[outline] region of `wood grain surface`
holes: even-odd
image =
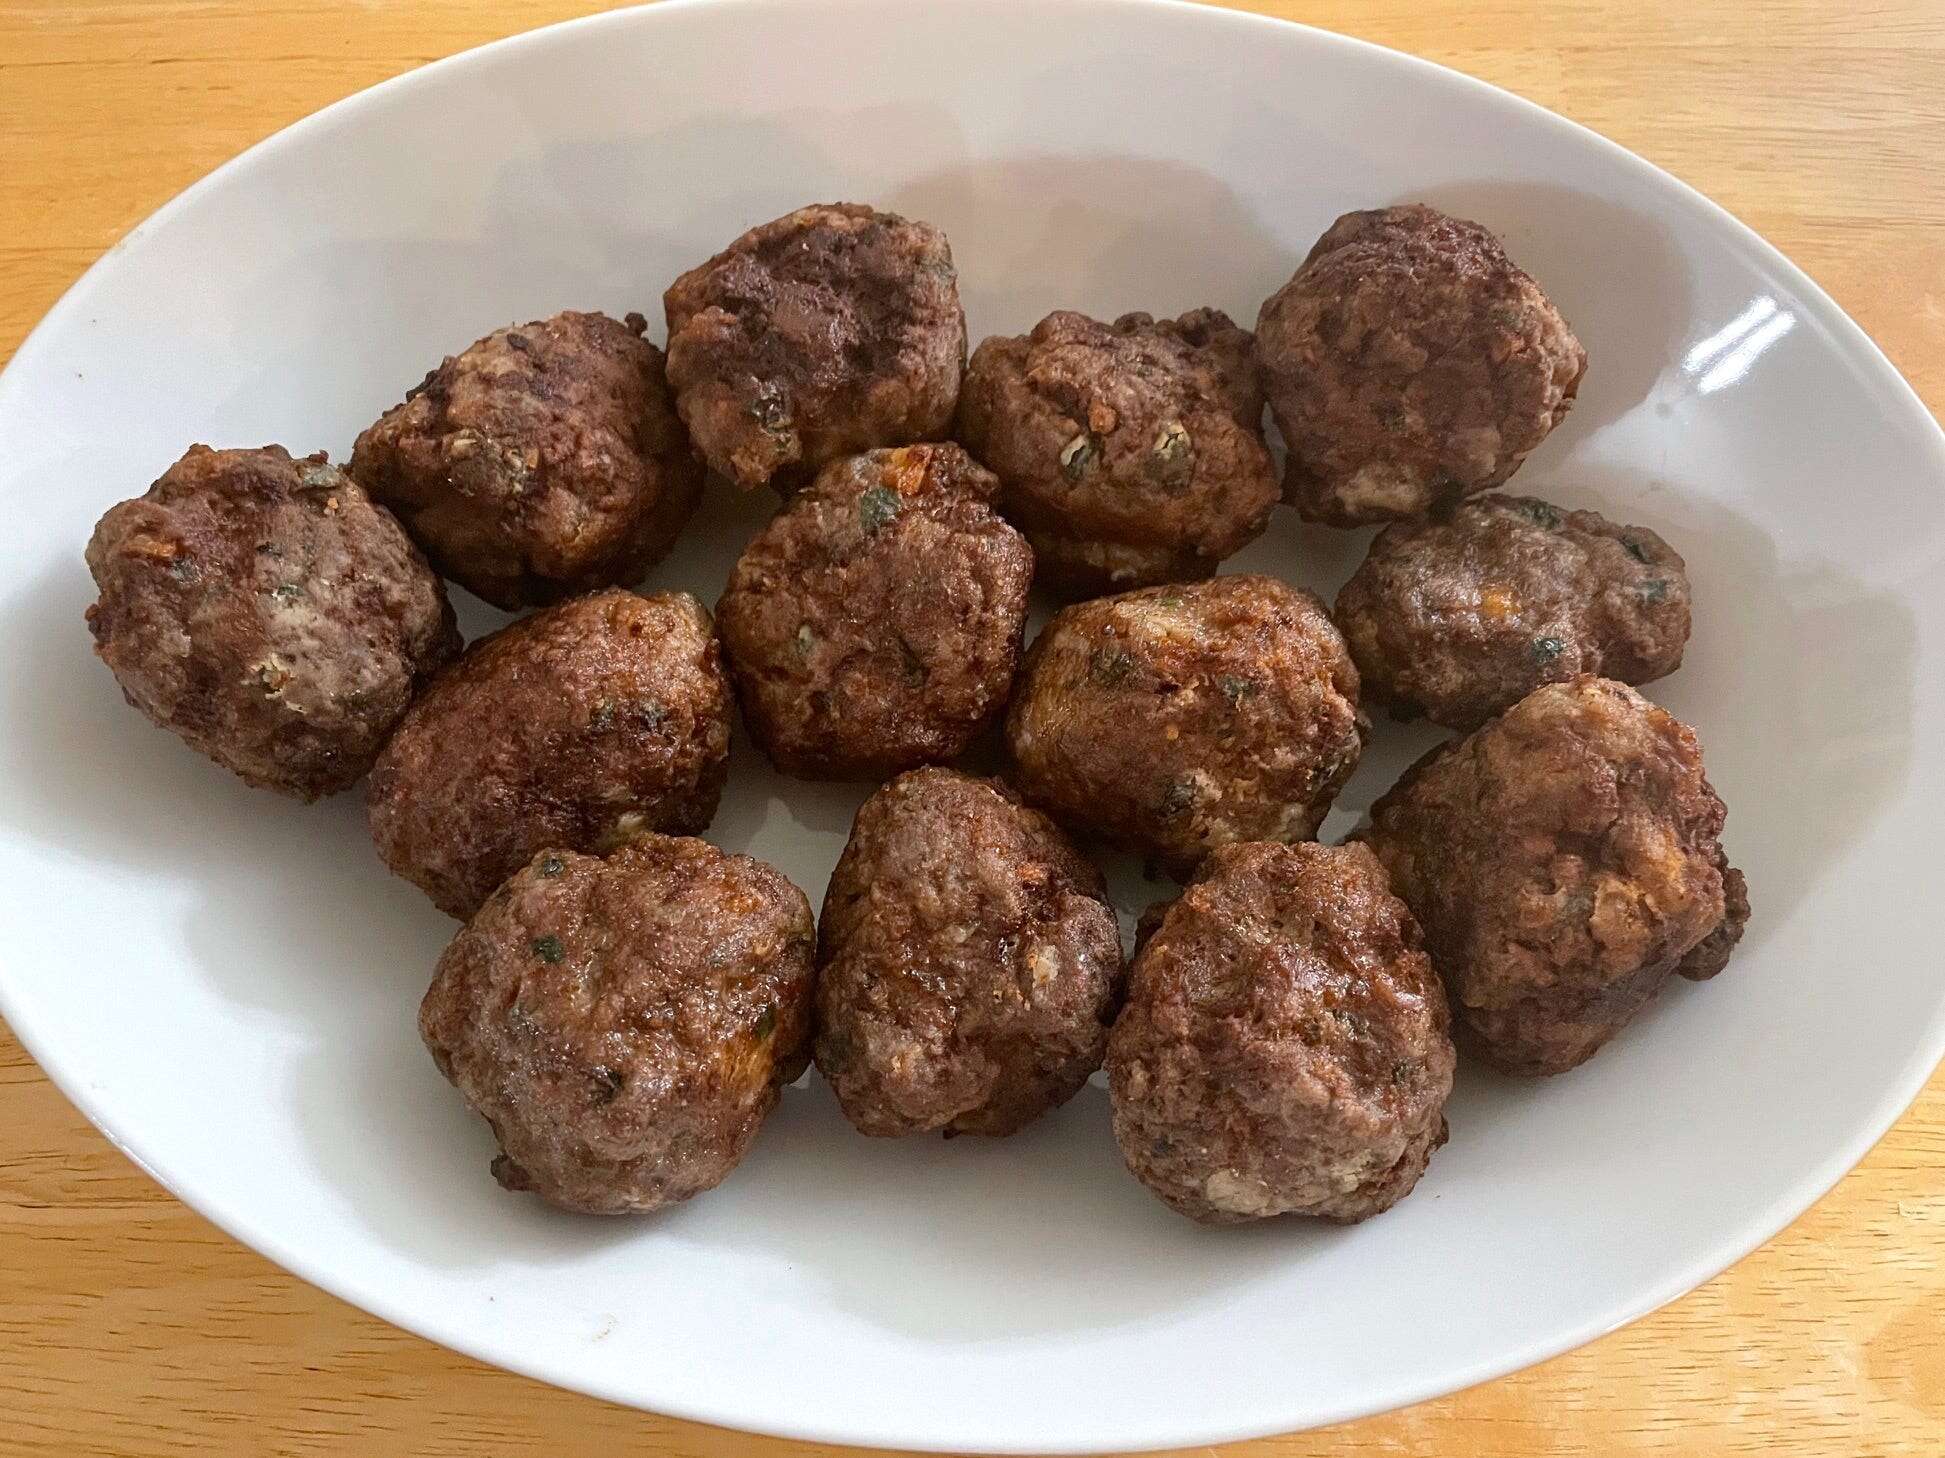
[[[567,1455],[781,1458],[835,1452],[650,1417],[551,1389],[449,1354],[309,1288],[190,1214],[107,1144],[0,1031],[0,1453],[44,1455],[278,1454]],[[1797,259],[1880,342],[1936,412],[1945,406],[1945,4],[1938,0],[1634,0],[1267,0],[1250,6],[1410,50],[1496,82],[1597,129],[1700,187]],[[1538,1454],[1934,1458],[1945,1451],[1945,1079],[1940,1077],[1857,1171],[1785,1234],[1688,1298],[1579,1352],[1470,1392],[1334,1430],[1227,1447],[1228,1458],[1525,1458]],[[259,138],[376,80],[483,41],[600,7],[577,0],[0,0],[0,359],[97,255],[178,190]]]

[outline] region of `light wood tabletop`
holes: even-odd
[[[0,1031],[0,1453],[14,1454],[752,1455],[775,1458],[833,1449],[756,1439],[636,1413],[541,1386],[443,1351],[313,1290],[194,1216],[110,1147]],[[1879,341],[1936,413],[1945,405],[1945,6],[1938,0],[1746,0],[1585,5],[1576,0],[1267,0],[1251,5],[1453,64],[1584,122],[1701,188],[1800,262]],[[1672,1307],[1577,1352],[1479,1389],[1338,1429],[1224,1448],[1231,1458],[1384,1455],[1497,1458],[1537,1455],[1937,1455],[1945,1450],[1945,1078],[1939,1078],[1858,1170],[1784,1235]],[[285,124],[384,77],[483,41],[604,6],[560,0],[0,0],[0,358],[6,358],[66,286],[137,221],[206,171]]]

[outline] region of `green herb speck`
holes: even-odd
[[[1631,557],[1644,564],[1649,563],[1651,559],[1646,547],[1636,538],[1629,536],[1624,536],[1620,539],[1622,545]]]
[[[558,964],[562,959],[564,954],[562,945],[558,937],[550,933],[534,939],[531,944],[531,951],[543,962],[549,964]]]
[[[1562,519],[1557,509],[1545,502],[1530,499],[1519,504],[1518,511],[1537,525],[1549,530],[1555,530],[1560,527]]]
[[[1090,660],[1089,674],[1094,681],[1108,687],[1116,686],[1126,679],[1135,667],[1135,660],[1127,653],[1118,647],[1111,645],[1097,650]]]
[[[276,599],[282,602],[290,602],[298,600],[304,596],[301,586],[295,583],[281,583],[273,589],[271,595]]]
[[[875,533],[898,517],[902,509],[902,499],[896,491],[881,485],[870,487],[861,494],[858,504],[860,524],[866,532]]]
[[[1223,675],[1218,681],[1221,692],[1232,708],[1239,707],[1243,701],[1259,691],[1260,685],[1249,679],[1237,676]]]
[[[565,864],[563,859],[557,855],[549,854],[541,859],[538,868],[538,874],[544,877],[550,878],[559,876],[564,870]]]
[[[1098,442],[1089,434],[1084,432],[1070,440],[1061,450],[1058,457],[1060,468],[1069,480],[1079,480],[1086,472],[1098,450]]]
[[[754,1035],[759,1040],[768,1039],[774,1032],[777,1020],[777,1006],[773,1003],[767,1005],[758,1016],[754,1028]]]
[[[795,650],[801,656],[808,656],[816,641],[814,632],[808,623],[802,623],[797,630],[794,639]]]
[[[1665,579],[1651,579],[1641,584],[1639,591],[1644,601],[1654,603],[1664,600],[1668,596],[1669,584]]]
[[[1184,603],[1184,599],[1180,593],[1170,592],[1160,596],[1155,600],[1158,606],[1169,609],[1176,609],[1182,607]]]
[[[1192,808],[1197,798],[1196,786],[1192,780],[1184,778],[1173,781],[1165,789],[1159,803],[1160,813],[1167,817],[1177,816]]]
[[[1558,659],[1564,650],[1564,644],[1558,637],[1544,636],[1534,639],[1531,648],[1532,659],[1539,665],[1548,665]]]
[[[597,702],[590,716],[589,725],[592,730],[603,731],[613,726],[616,719],[616,705],[611,701],[605,699]]]
[[[169,563],[167,571],[172,578],[181,582],[191,581],[196,575],[195,565],[189,558],[182,556],[175,556]]]

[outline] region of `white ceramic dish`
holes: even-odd
[[[355,97],[255,148],[133,231],[53,312],[0,380],[0,495],[11,523],[0,694],[0,870],[5,1016],[48,1071],[113,1140],[189,1203],[295,1272],[389,1319],[489,1361],[629,1404],[779,1434],[920,1448],[1063,1450],[1200,1443],[1332,1421],[1465,1386],[1583,1342],[1681,1293],[1779,1230],[1853,1163],[1914,1095],[1945,1042],[1935,911],[1945,747],[1945,438],[1877,350],[1804,276],[1715,207],[1615,146],[1496,90],[1394,53],[1241,15],[1126,0],[738,0],[608,15],[489,47]],[[924,216],[953,237],[974,334],[1024,328],[1053,306],[1164,312],[1215,302],[1245,321],[1341,209],[1422,197],[1489,222],[1564,307],[1593,357],[1579,409],[1515,484],[1660,529],[1689,557],[1699,617],[1686,668],[1651,692],[1700,728],[1757,914],[1731,971],[1707,987],[1681,986],[1585,1070],[1532,1086],[1463,1071],[1448,1145],[1409,1201],[1366,1226],[1201,1230],[1166,1212],[1120,1170],[1098,1088],[1015,1140],[881,1143],[852,1136],[815,1080],[795,1091],[727,1186],[661,1219],[600,1223],[502,1194],[485,1174],[490,1142],[418,1048],[411,1013],[450,925],[371,856],[354,795],[309,810],[248,790],[130,712],[88,651],[81,547],[94,517],[198,441],[347,450],[354,433],[440,357],[493,326],[571,306],[658,313],[663,284],[746,226],[809,200],[843,196]],[[780,783],[743,747],[714,838],[775,860],[817,896],[861,791]],[[717,495],[657,580],[713,597],[762,506]],[[1364,541],[1285,518],[1239,562],[1333,591]],[[1385,726],[1345,802],[1358,811],[1427,738]],[[1124,910],[1160,890],[1123,879]]]

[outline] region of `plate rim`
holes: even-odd
[[[1440,1377],[1373,1383],[1355,1400],[1319,1407],[1293,1429],[1185,1418],[1169,1429],[1101,1435],[1084,1442],[1003,1441],[985,1448],[994,1453],[1086,1453],[1111,1448],[1140,1451],[1231,1442],[1339,1424],[1463,1391],[1580,1348],[1639,1320],[1710,1281],[1801,1219],[1867,1156],[1908,1110],[1945,1056],[1945,1003],[1904,1065],[1889,1078],[1868,1119],[1822,1158],[1805,1166],[1761,1216],[1725,1233],[1670,1275],[1553,1336],[1451,1367]],[[789,1426],[758,1424],[711,1401],[657,1396],[653,1409],[610,1382],[564,1377],[486,1332],[468,1333],[457,1320],[445,1327],[355,1279],[341,1275],[214,1199],[180,1188],[92,1098],[80,1061],[67,1058],[36,1030],[26,981],[0,968],[0,1015],[45,1076],[119,1152],[182,1204],[235,1240],[336,1299],[462,1356],[595,1399],[688,1422],[801,1441],[935,1452],[956,1451],[922,1432],[872,1431],[806,1414]],[[1326,50],[1349,50],[1524,114],[1527,121],[1572,135],[1700,213],[1807,303],[1834,349],[1919,428],[1915,441],[1945,485],[1945,428],[1879,345],[1813,278],[1741,219],[1676,175],[1591,128],[1505,88],[1421,56],[1311,24],[1189,0],[1058,0],[1065,13],[1190,12],[1211,28],[1302,33],[1307,44]],[[654,24],[657,16],[707,9],[757,9],[805,4],[808,0],[657,0],[569,18],[486,42],[398,73],[338,99],[278,129],[216,166],[130,227],[69,286],[23,338],[0,374],[0,416],[6,415],[38,359],[122,251],[263,157],[400,90],[575,32]],[[937,0],[941,7],[1009,13],[1015,0]],[[879,6],[897,15],[901,0],[841,0],[849,6]]]

